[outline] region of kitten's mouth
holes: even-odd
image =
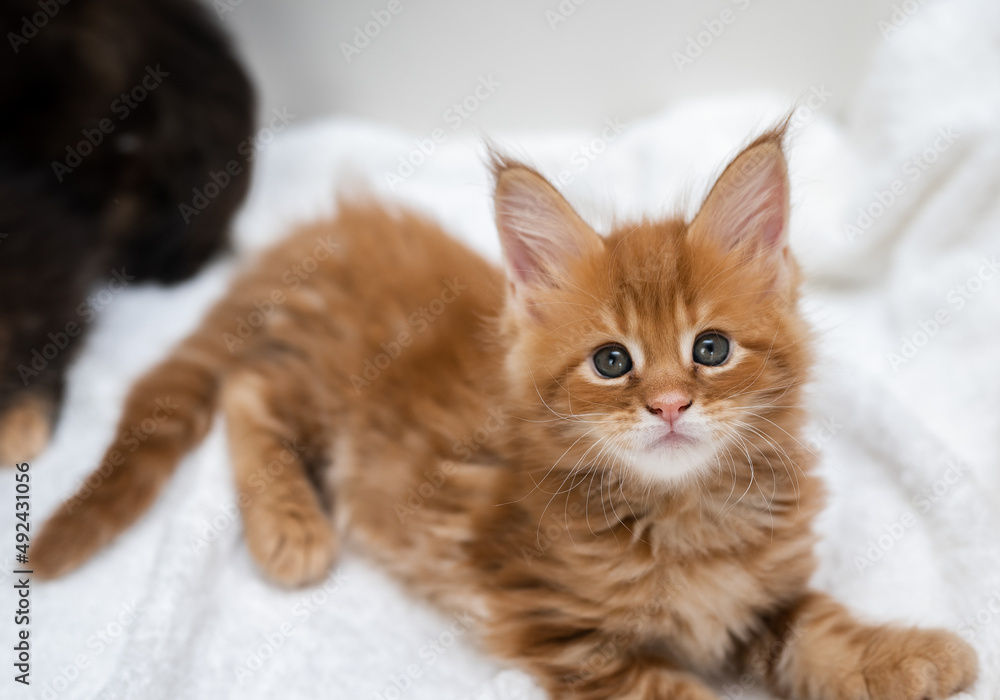
[[[714,454],[714,446],[708,436],[699,435],[699,426],[685,426],[683,430],[669,429],[665,425],[653,427],[646,425],[638,444],[627,450],[627,458],[632,468],[645,477],[650,477],[659,482],[670,483],[686,478],[690,474],[701,472],[708,468]]]
[[[672,429],[671,431],[659,434],[654,440],[652,446],[656,448],[668,448],[694,445],[695,441],[692,437]]]

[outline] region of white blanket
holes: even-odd
[[[979,699],[1000,698],[1000,549],[994,505],[1000,497],[1000,267],[1000,8],[972,0],[923,4],[888,36],[848,117],[836,123],[818,97],[797,113],[792,144],[793,244],[811,279],[805,303],[815,324],[821,357],[812,394],[816,420],[808,439],[822,454],[822,475],[829,483],[830,505],[820,520],[822,565],[814,581],[870,618],[957,629],[979,650],[983,674],[972,695]],[[34,586],[31,600],[32,686],[19,687],[5,661],[0,698],[260,698],[354,700],[541,700],[544,696],[525,675],[499,666],[464,639],[461,626],[422,605],[355,553],[343,558],[324,586],[289,593],[271,587],[256,573],[243,543],[220,424],[190,456],[148,516],[89,564],[63,581]],[[359,186],[411,202],[490,257],[497,253],[482,146],[472,134],[452,133],[394,189],[386,181],[429,135],[408,135],[357,122],[333,121],[287,130],[261,152],[249,201],[236,223],[239,259],[280,238],[293,224],[332,212],[334,191]],[[563,187],[571,200],[599,228],[614,215],[692,210],[725,160],[752,134],[788,110],[790,101],[780,95],[679,104],[653,119],[586,134],[514,134],[498,139],[500,146],[526,156]],[[31,465],[35,527],[98,463],[130,384],[191,329],[231,277],[237,262],[221,262],[180,288],[133,286],[110,298],[71,373],[64,414],[50,449]],[[2,472],[0,610],[13,611],[13,476]],[[768,697],[762,690],[722,679],[719,692],[730,697]],[[14,637],[11,615],[4,612],[0,643],[11,663]],[[819,84],[803,92],[823,94]]]

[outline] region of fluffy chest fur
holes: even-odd
[[[789,475],[774,476],[765,467],[766,476],[752,484],[719,478],[697,490],[668,494],[635,493],[608,474],[598,474],[567,491],[562,479],[547,478],[537,490],[529,480],[512,479],[501,507],[479,519],[474,540],[467,545],[491,592],[493,616],[512,623],[524,618],[552,617],[554,628],[562,628],[569,616],[577,630],[600,629],[610,638],[628,639],[630,644],[650,645],[690,668],[718,670],[737,648],[759,630],[761,617],[805,586],[814,566],[809,522],[819,505],[819,489],[801,473],[797,484]],[[516,636],[496,640],[511,656],[526,640]]]

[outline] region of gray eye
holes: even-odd
[[[728,358],[730,351],[730,343],[726,337],[716,332],[707,332],[698,336],[693,346],[693,358],[696,363],[708,366],[717,366],[723,364]]]
[[[607,345],[597,350],[593,356],[593,363],[599,374],[608,378],[618,378],[628,373],[633,367],[631,358],[627,350],[622,345]]]

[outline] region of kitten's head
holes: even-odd
[[[794,404],[809,365],[806,328],[796,309],[799,272],[787,245],[788,180],[780,127],[759,137],[728,165],[691,222],[675,219],[621,227],[603,237],[594,232],[542,175],[518,163],[496,157],[496,214],[509,286],[504,325],[512,341],[506,367],[519,409],[536,437],[563,454],[560,467],[586,469],[595,462],[620,466],[645,480],[668,484],[718,467],[723,455],[740,454],[792,425],[788,404]]]

